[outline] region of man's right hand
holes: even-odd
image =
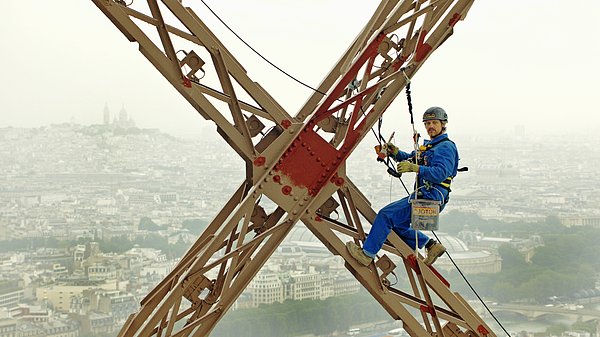
[[[399,150],[393,143],[389,142],[383,145],[383,152],[385,152],[388,156],[390,155],[395,156],[398,154]]]

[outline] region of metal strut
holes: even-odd
[[[383,0],[367,24],[298,112],[293,117],[257,83],[250,78],[243,67],[191,9],[183,6],[180,0],[150,0],[129,6],[119,0],[91,0],[131,42],[137,42],[140,51],[204,119],[215,122],[218,132],[246,162],[246,178],[170,274],[142,300],[140,311],[131,315],[118,336],[207,336],[295,225],[301,220],[331,252],[345,259],[347,268],[395,320],[401,320],[411,336],[496,336],[460,295],[451,291],[449,286],[436,270],[423,264],[421,257],[393,233],[382,249],[404,261],[412,294],[393,287],[385,278],[394,269],[390,259],[382,257],[378,263],[367,268],[360,265],[347,253],[344,243],[348,237],[358,241],[365,239],[365,225],[373,222],[376,214],[369,202],[346,174],[346,161],[348,157],[431,54],[452,34],[454,26],[465,17],[474,0],[443,0],[417,1]],[[327,219],[333,209],[343,204],[345,221]],[[269,199],[278,207],[269,213],[264,206]]]

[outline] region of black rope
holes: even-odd
[[[265,57],[242,38],[221,19],[208,5],[204,0],[200,0],[217,19],[233,34],[244,44],[262,59],[288,77],[300,84],[308,88],[325,96],[326,94],[296,78],[275,64]]]
[[[410,87],[411,82],[409,81],[407,81],[406,88],[405,88],[408,106],[410,117],[411,126],[412,125],[414,125],[413,110],[411,94]],[[404,69],[401,70],[404,71]]]
[[[500,322],[485,303],[484,301],[476,291],[467,279],[466,277],[455,262],[447,250],[446,253],[449,258],[454,266],[460,274],[465,281],[469,287],[473,292],[486,309],[506,334],[510,337],[509,333]],[[437,235],[433,230],[432,233],[435,237],[438,242],[440,242],[440,241]]]

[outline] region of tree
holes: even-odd
[[[182,227],[188,230],[192,233],[198,235],[202,233],[207,226],[208,224],[206,220],[200,219],[187,219],[182,222]]]
[[[162,228],[159,226],[148,217],[142,217],[139,222],[139,230],[156,231],[158,231]]]

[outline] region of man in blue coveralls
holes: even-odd
[[[456,146],[448,137],[446,133],[446,124],[448,120],[446,112],[441,107],[430,107],[423,115],[423,122],[430,139],[424,141],[424,145],[420,148],[422,162],[416,163],[407,160],[414,157],[416,152],[408,153],[401,151],[391,143],[386,144],[386,153],[398,162],[397,169],[399,173],[412,172],[417,172],[419,189],[409,196],[385,206],[378,213],[362,248],[351,241],[346,244],[347,250],[357,261],[366,266],[371,263],[392,229],[409,247],[415,247],[415,240],[418,235],[418,248],[425,248],[427,253],[424,262],[427,266],[433,264],[437,258],[444,254],[446,248],[440,243],[421,232],[410,228],[411,216],[411,205],[408,200],[416,198],[414,194],[416,192],[419,199],[436,200],[440,202],[440,211],[448,201],[451,180],[457,173],[459,157]]]

